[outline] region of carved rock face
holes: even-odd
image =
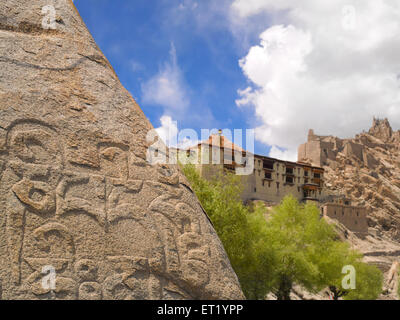
[[[0,277],[1,298],[6,299],[237,299],[243,298],[238,281],[221,244],[208,219],[179,169],[173,165],[150,165],[146,160],[146,134],[152,127],[136,103],[120,83],[112,68],[95,44],[70,0],[54,1],[57,15],[56,29],[42,29],[42,9],[49,2],[44,0],[1,0],[0,5]],[[55,274],[55,286],[45,284],[43,271]]]

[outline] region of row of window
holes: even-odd
[[[274,170],[274,162],[273,162],[266,160],[260,161],[262,160],[258,160],[259,167],[261,164],[263,169]],[[287,167],[286,168],[286,174],[294,175],[295,173],[295,168]],[[313,177],[319,179],[321,178],[321,174],[319,173],[314,173]],[[309,172],[308,170],[304,170],[304,176],[308,177],[309,176]],[[299,176],[301,172],[301,168],[297,168],[297,172]],[[279,170],[279,163],[276,164],[277,170]]]
[[[310,197],[315,196],[317,192],[315,191],[309,191],[306,193],[304,193],[304,197]],[[267,181],[263,180],[262,185],[264,188],[267,185],[269,189],[271,186],[272,181]],[[276,182],[276,186],[278,190],[280,187],[280,182]],[[300,193],[301,191],[301,187],[297,187],[298,192]],[[319,196],[321,196],[322,192],[320,189],[318,192]],[[257,188],[254,188],[254,192],[257,192]]]
[[[320,191],[319,189],[318,192],[315,190],[309,190],[305,189],[303,194],[304,198],[315,198],[317,196],[317,192],[320,197],[322,193],[321,189]]]
[[[296,177],[290,176],[286,176],[282,175],[282,180],[290,184],[294,184],[296,180]],[[264,172],[264,179],[271,180],[273,180],[273,174],[270,172]],[[305,184],[309,183],[309,179],[305,177],[304,182]],[[301,178],[299,177],[297,177],[297,183],[300,184],[301,182]],[[276,179],[279,180],[279,173],[276,173]],[[259,176],[261,176],[261,172],[259,170]]]
[[[345,214],[345,212],[343,209],[342,211],[342,216],[346,215]],[[337,215],[336,209],[334,212],[334,215]],[[356,215],[359,216],[359,212],[357,210]]]

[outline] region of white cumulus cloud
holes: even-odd
[[[172,120],[171,116],[164,115],[160,118],[161,126],[155,129],[157,133],[159,136],[168,147],[175,146],[176,146],[176,142],[175,141],[178,134],[178,129],[177,122]]]
[[[299,144],[304,142],[309,128],[313,128],[317,134],[330,134],[347,137],[369,128],[373,116],[388,117],[395,129],[400,128],[400,40],[400,2],[396,0],[340,0],[332,1],[310,0],[297,1],[283,0],[279,1],[267,0],[235,0],[230,8],[237,18],[245,21],[264,11],[282,17],[282,23],[271,26],[260,34],[260,43],[250,48],[246,56],[240,60],[240,65],[249,82],[249,87],[238,90],[240,98],[236,101],[238,106],[253,106],[259,123],[256,132],[256,139],[272,147],[270,155],[293,159]]]
[[[166,146],[171,147],[177,147],[183,149],[196,145],[199,141],[197,138],[197,134],[194,130],[188,129],[179,132],[178,126],[178,122],[174,120],[168,115],[163,115],[160,119],[161,126],[155,129],[160,138],[162,139]]]
[[[189,106],[189,100],[182,72],[177,62],[177,58],[175,46],[171,43],[170,57],[170,61],[166,62],[160,69],[158,73],[144,83],[142,85],[142,102],[150,104],[155,104],[164,107],[167,113],[178,112],[184,111]]]
[[[269,156],[273,158],[290,161],[297,161],[297,151],[295,150],[283,150],[275,146],[272,146],[269,153]]]

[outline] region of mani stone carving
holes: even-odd
[[[0,8],[0,283],[2,299],[242,299],[243,295],[236,276],[216,233],[185,178],[175,165],[151,165],[146,160],[147,146],[146,133],[153,128],[136,103],[120,83],[111,66],[96,45],[70,0],[50,1],[56,12],[56,29],[42,29],[42,8],[50,3],[44,0],[1,0]],[[43,278],[55,273],[55,281],[43,282]]]

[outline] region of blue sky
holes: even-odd
[[[193,2],[177,0],[136,0],[132,1],[120,0],[76,0],[75,4],[97,43],[113,66],[123,85],[130,91],[154,126],[160,127],[160,118],[166,113],[178,122],[179,129],[192,128],[200,133],[201,128],[210,129],[214,128],[245,129],[254,127],[252,116],[247,110],[236,106],[235,101],[238,97],[237,90],[247,87],[247,79],[243,74],[238,62],[247,52],[229,28],[226,18],[215,12],[210,12],[209,21],[203,26],[196,14],[206,14],[210,1]],[[173,69],[174,57],[179,70],[180,86],[184,91],[185,98],[176,100],[186,105],[183,112],[180,106],[175,109],[144,98],[143,86],[168,66]],[[259,153],[268,153],[268,146],[256,142],[256,148]],[[255,32],[252,42],[258,42],[258,36]],[[176,52],[173,58],[171,51]]]
[[[75,4],[97,43],[113,66],[123,85],[130,91],[154,126],[160,131],[173,127],[172,121],[177,121],[179,129],[192,128],[200,134],[200,129],[255,129],[255,152],[289,160],[297,160],[297,146],[305,141],[308,129],[312,128],[317,134],[350,137],[370,127],[373,117],[388,117],[394,130],[400,129],[400,41],[400,2],[396,0],[337,0],[333,1],[305,0],[74,0]]]

